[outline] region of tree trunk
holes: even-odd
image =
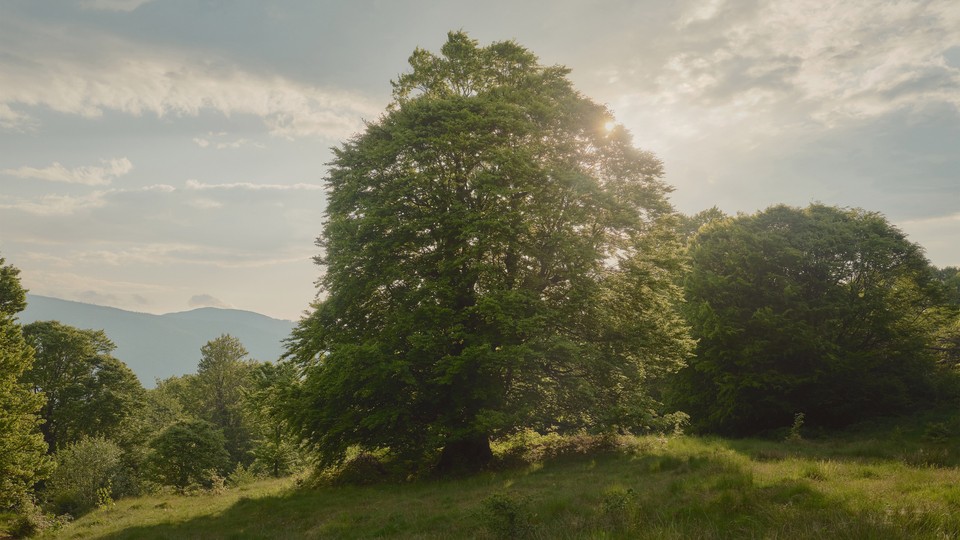
[[[484,434],[478,434],[451,441],[442,449],[436,471],[442,475],[457,475],[477,472],[487,467],[492,460],[493,456],[488,437]]]

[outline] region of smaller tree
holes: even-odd
[[[161,484],[174,486],[182,489],[192,484],[208,485],[210,481],[210,471],[225,475],[231,458],[225,448],[224,435],[208,422],[195,420],[177,422],[164,430],[151,444],[153,451],[151,458],[151,469],[156,480]]]
[[[225,334],[204,345],[201,349],[202,357],[198,365],[197,374],[190,379],[196,409],[193,411],[196,416],[213,424],[223,432],[231,461],[237,463],[249,464],[250,460],[251,438],[250,427],[244,415],[243,406],[243,394],[246,387],[250,384],[251,376],[255,364],[248,357],[248,353],[238,338]]]
[[[36,360],[32,369],[25,373],[24,380],[32,385],[35,391],[43,393],[48,399],[41,412],[45,422],[41,429],[52,451],[86,436],[100,436],[115,438],[119,435],[127,418],[142,406],[144,391],[135,374],[122,362],[110,355],[115,346],[102,330],[83,330],[54,321],[37,321],[24,327],[25,337],[36,351]]]
[[[129,484],[123,462],[121,449],[115,442],[99,437],[83,438],[62,448],[54,456],[57,466],[46,486],[46,498],[58,514],[66,513],[76,517],[88,512],[96,507],[98,503],[105,499],[124,494],[124,487]]]
[[[33,352],[24,339],[16,315],[26,306],[24,289],[20,285],[18,268],[4,264],[4,259],[0,257],[0,511],[9,508],[30,494],[34,483],[42,478],[47,467],[45,456],[46,447],[39,429],[40,419],[38,412],[44,401],[43,395],[32,392],[22,379],[23,373],[30,368],[34,360]]]
[[[300,447],[299,440],[293,433],[286,418],[285,409],[292,402],[291,395],[299,383],[296,366],[291,363],[264,363],[256,368],[253,373],[251,386],[245,395],[245,407],[255,435],[251,452],[254,457],[253,468],[276,477],[290,474],[300,461]]]

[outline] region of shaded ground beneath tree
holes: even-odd
[[[667,442],[653,438],[640,439],[630,452],[562,457],[508,471],[490,472],[462,479],[357,487],[296,489],[291,480],[249,486],[247,494],[119,501],[115,507],[93,513],[58,533],[58,538],[359,538],[382,537],[413,538],[494,538],[501,537],[570,538],[599,537],[632,538],[939,538],[960,536],[960,475],[949,445],[867,437],[858,439],[793,442],[733,441],[684,437]],[[923,462],[925,456],[941,462]]]

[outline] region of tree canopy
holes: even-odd
[[[943,290],[919,247],[877,213],[814,205],[804,209],[777,205],[757,214],[712,222],[700,230],[691,247],[692,271],[686,283],[687,309],[694,335],[699,341],[696,357],[679,373],[674,392],[677,401],[702,427],[727,433],[744,434],[789,425],[795,413],[803,412],[809,424],[839,426],[871,416],[907,411],[929,395],[932,364],[930,342],[942,321]]]
[[[151,467],[154,477],[162,484],[184,488],[191,484],[209,484],[212,474],[226,475],[231,458],[225,447],[225,440],[223,434],[208,422],[201,420],[190,420],[173,423],[151,441],[150,445],[153,450],[150,460]]]
[[[46,465],[45,454],[46,446],[39,430],[40,418],[38,412],[44,401],[43,396],[32,392],[30,386],[23,382],[22,377],[34,362],[33,352],[24,339],[21,328],[16,319],[17,314],[26,307],[25,292],[20,283],[19,270],[0,258],[0,512],[21,501],[31,490],[34,483],[42,478]]]
[[[672,280],[682,265],[661,163],[652,154],[636,149],[624,128],[605,129],[613,121],[609,111],[573,90],[565,67],[540,65],[535,55],[513,42],[500,42],[484,47],[461,32],[450,34],[439,55],[418,48],[410,58],[411,70],[393,82],[393,101],[383,116],[338,149],[327,177],[329,199],[317,263],[325,270],[319,282],[321,300],[294,333],[290,350],[306,373],[292,420],[327,462],[339,460],[351,444],[423,456],[442,448],[441,468],[461,455],[479,465],[489,456],[488,437],[522,426],[540,429],[636,429],[651,424],[657,406],[645,391],[645,382],[680,366],[691,345],[673,304],[679,293]]]
[[[54,321],[38,321],[24,326],[24,335],[36,352],[36,360],[31,370],[25,373],[24,380],[46,396],[46,402],[41,411],[44,422],[41,429],[51,449],[80,440],[84,436],[116,437],[122,429],[124,423],[143,403],[144,391],[135,374],[123,362],[110,355],[115,346],[102,330],[83,330]]]

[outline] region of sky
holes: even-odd
[[[21,269],[22,282],[32,293],[150,313],[165,313],[207,306],[237,308],[295,321],[310,305],[321,269],[312,262],[325,208],[324,176],[334,148],[377,119],[390,99],[390,81],[408,70],[407,59],[417,46],[437,52],[449,31],[464,30],[482,44],[512,39],[535,53],[545,65],[565,64],[576,89],[609,109],[633,135],[635,144],[663,160],[675,207],[688,215],[715,206],[728,213],[753,212],[781,203],[802,207],[814,202],[879,211],[919,243],[935,266],[960,265],[960,69],[960,1],[851,0],[507,1],[381,0],[327,1],[177,0],[0,0],[0,257]]]

